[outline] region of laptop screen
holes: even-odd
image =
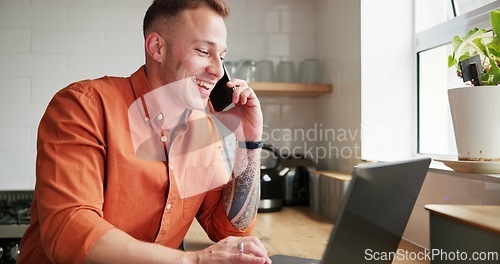
[[[403,233],[424,180],[430,163],[430,157],[406,161],[390,162],[383,162],[355,167],[353,177],[343,202],[336,222],[321,263],[366,263],[372,253],[383,254],[396,251]],[[377,261],[377,263],[392,263],[392,258],[385,261]]]

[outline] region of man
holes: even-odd
[[[266,250],[258,238],[249,236],[255,220],[259,195],[259,162],[263,121],[259,102],[254,92],[245,81],[235,79],[227,83],[228,89],[232,88],[235,107],[228,111],[217,114],[222,122],[237,120],[237,124],[227,123],[235,132],[238,143],[234,172],[230,175],[221,156],[222,145],[213,121],[202,111],[208,103],[208,97],[215,84],[223,75],[222,63],[226,52],[226,31],[224,20],[229,10],[223,0],[155,0],[147,11],[144,21],[146,64],[128,78],[108,77],[74,83],[57,93],[50,103],[40,124],[38,135],[37,180],[31,214],[32,223],[21,241],[20,263],[270,263]],[[187,252],[178,249],[195,216],[211,239],[218,242],[201,251]]]

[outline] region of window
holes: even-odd
[[[497,0],[455,0],[451,2],[454,4],[454,8],[456,15],[457,16],[458,16],[462,15],[479,8],[488,4],[491,3],[495,2]]]
[[[490,0],[442,0],[438,1],[416,0],[416,45],[418,88],[418,153],[442,156],[456,156],[455,142],[448,102],[447,90],[454,87],[464,86],[461,79],[456,76],[454,69],[447,66],[447,57],[452,52],[451,40],[456,35],[464,35],[473,27],[490,28],[489,15],[490,11],[500,8],[500,1]]]

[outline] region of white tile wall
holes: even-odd
[[[70,6],[67,11],[68,15],[68,29],[75,29],[94,30],[99,29],[107,31],[108,30],[141,30],[145,9],[146,8],[138,7],[94,6]]]
[[[30,52],[30,30],[10,29],[0,29],[0,52],[21,53],[25,53]]]
[[[0,76],[5,77],[44,77],[65,76],[67,72],[67,56],[60,54],[48,54],[21,53],[17,54],[0,54]]]
[[[31,151],[31,128],[28,126],[24,127],[6,127],[0,128],[0,133],[3,137],[0,137],[0,150],[3,152],[27,152]]]
[[[334,91],[331,95],[321,97],[319,101],[318,117],[326,128],[334,129],[336,131],[350,130],[353,134],[357,132],[358,136],[353,139],[330,142],[321,142],[320,145],[325,148],[329,148],[331,144],[340,151],[340,155],[335,154],[332,158],[320,160],[320,167],[347,173],[352,172],[352,166],[360,161],[359,155],[341,155],[341,151],[354,153],[360,146],[361,109],[359,104],[361,96],[361,61],[360,10],[361,6],[360,1],[328,0],[318,0],[315,12],[317,16],[318,53],[322,61],[325,71],[325,81],[333,83]]]
[[[105,35],[105,52],[111,54],[133,54],[144,55],[144,40],[143,36],[142,31],[107,31]]]
[[[31,84],[29,78],[0,78],[0,103],[5,102],[30,102],[31,90],[30,86]]]
[[[106,75],[128,76],[144,63],[142,28],[142,18],[152,0],[0,0],[0,138],[0,189],[21,189],[32,188],[34,181],[34,163],[36,151],[36,132],[39,121],[54,93],[74,81]],[[306,58],[317,57],[317,42],[315,24],[315,1],[291,0],[228,0],[232,13],[226,22],[228,30],[229,60],[252,59],[272,59],[276,64],[281,60],[291,60],[297,63]],[[270,97],[263,101],[266,125],[281,129],[289,128],[285,122],[293,121],[293,127],[308,126],[291,117],[297,116],[313,122],[317,117],[315,99],[288,98]],[[289,141],[280,143],[284,145],[290,145]]]
[[[243,10],[233,9],[230,15],[227,20],[227,26],[228,32],[243,33],[280,33],[280,12],[275,10]]]
[[[60,29],[66,28],[67,24],[67,10],[65,6],[40,6],[21,4],[2,4],[0,11],[0,24],[2,28],[11,29],[11,28],[20,29],[39,29],[43,28]]]
[[[31,45],[33,53],[54,53],[73,54],[71,53],[100,54],[105,52],[105,32],[101,31],[68,30],[33,30],[32,33]],[[53,42],[57,39],[57,44]]]
[[[31,4],[36,5],[64,5],[62,6],[71,5],[93,5],[91,6],[98,5],[102,5],[104,4],[104,0],[88,0],[84,1],[76,0],[31,0]]]

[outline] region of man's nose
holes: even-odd
[[[212,65],[208,66],[208,67],[207,71],[217,77],[217,79],[221,79],[222,78],[224,74],[223,61],[220,59],[215,59],[209,63]]]

